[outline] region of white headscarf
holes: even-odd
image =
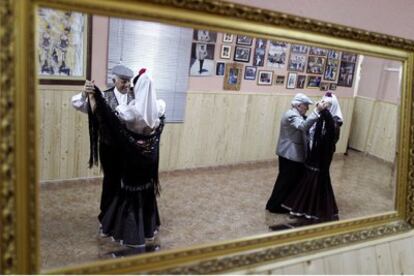
[[[144,129],[149,128],[153,129],[159,126],[160,120],[159,118],[165,113],[166,103],[162,100],[157,100],[155,87],[150,77],[144,72],[139,78],[133,89],[135,98],[127,106],[118,106],[117,110],[121,119],[125,121],[128,129],[136,133],[140,134],[144,133]]]
[[[327,102],[331,103],[331,105],[329,109],[328,109],[332,116],[333,117],[335,116],[339,118],[342,123],[343,121],[343,117],[337,97],[331,92],[327,92],[322,98],[321,100]],[[315,122],[310,129],[309,132],[310,133],[309,138],[310,148],[314,147],[313,146],[313,140],[316,126]]]
[[[327,92],[322,99],[323,101],[332,103],[329,109],[329,110],[332,116],[335,117],[335,116],[339,118],[343,123],[343,117],[339,103],[337,97],[331,92]]]

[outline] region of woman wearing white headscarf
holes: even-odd
[[[101,220],[103,234],[109,236],[127,246],[140,248],[145,251],[145,244],[153,241],[160,225],[156,196],[159,192],[158,170],[159,158],[159,142],[164,123],[165,102],[156,98],[154,83],[143,70],[133,79],[134,87],[134,99],[128,103],[118,105],[115,113],[105,111],[101,112],[111,127],[111,133],[122,147],[123,151],[122,160],[118,160],[122,165],[121,191],[114,199]]]
[[[141,70],[141,74],[138,75],[133,79],[134,85],[133,89],[134,93],[134,100],[125,105],[119,105],[116,110],[117,110],[119,118],[126,123],[127,128],[134,133],[147,135],[154,131],[154,129],[158,127],[160,123],[160,117],[164,116],[166,105],[162,99],[157,99],[155,87],[152,80],[144,70]]]
[[[338,220],[338,210],[331,182],[329,170],[333,155],[336,148],[336,143],[339,139],[340,132],[340,128],[343,123],[343,116],[336,96],[329,92],[322,98],[321,102],[329,107],[320,112],[320,117],[312,128],[310,136],[309,153],[305,161],[305,173],[297,187],[283,203],[282,206],[290,211],[290,215],[301,216],[309,220],[304,224],[311,223],[315,223],[334,220]]]

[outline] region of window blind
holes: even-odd
[[[186,92],[188,88],[189,68],[191,52],[191,48],[193,29],[172,26],[164,24],[134,20],[128,20],[116,18],[110,18],[109,25],[108,59],[107,84],[113,85],[111,70],[115,66],[121,64],[131,68],[135,74],[142,68],[147,68],[148,73],[154,81],[156,88],[158,98],[164,100],[167,106],[166,111],[166,116],[167,122],[182,122],[184,118],[186,98]]]

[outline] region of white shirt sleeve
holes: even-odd
[[[164,100],[160,99],[157,100],[158,113],[158,117],[160,117],[164,115],[166,110],[166,102]]]
[[[78,93],[71,98],[71,101],[72,105],[75,109],[84,113],[88,113],[88,102],[87,98],[82,95],[82,93]]]

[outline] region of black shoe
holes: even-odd
[[[269,229],[272,231],[277,231],[289,229],[290,229],[294,228],[292,227],[288,224],[275,224],[277,225],[273,225],[269,226]]]
[[[113,258],[125,257],[133,255],[141,254],[146,252],[146,250],[145,246],[143,247],[133,248],[129,248],[112,252],[109,253],[112,257]]]
[[[291,226],[291,228],[294,228],[306,226],[310,225],[315,224],[315,221],[314,220],[306,219],[305,220],[301,220],[296,222],[289,223],[287,224]]]

